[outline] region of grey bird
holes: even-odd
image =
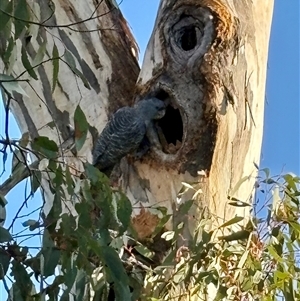
[[[115,164],[119,162],[123,157],[130,153],[137,151],[142,142],[145,138],[148,129],[153,127],[153,120],[162,118],[165,113],[165,103],[157,98],[142,99],[132,107],[123,107],[116,111],[101,133],[95,145],[93,153],[93,165],[106,174],[110,173]]]

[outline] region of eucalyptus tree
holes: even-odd
[[[27,223],[33,230],[43,228],[43,246],[37,258],[40,266],[41,255],[45,258],[44,267],[33,270],[44,279],[53,274],[57,264],[61,266],[63,276],[58,275],[54,286],[40,291],[56,301],[60,283],[65,283],[67,288],[63,294],[64,298],[77,292],[77,298],[87,293],[86,282],[93,287],[92,295],[111,296],[115,294],[118,300],[130,300],[129,286],[133,289],[132,299],[140,296],[145,274],[144,264],[137,260],[133,264],[132,273],[136,276],[127,278],[126,271],[133,252],[123,245],[143,243],[143,255],[147,257],[145,249],[154,252],[150,266],[154,267],[162,263],[167,254],[179,260],[184,252],[205,238],[195,236],[202,222],[210,218],[209,228],[219,226],[238,215],[247,216],[254,191],[262,140],[266,70],[273,1],[187,0],[161,0],[152,34],[140,69],[137,61],[138,47],[116,2],[112,1],[2,0],[0,6],[1,89],[6,111],[6,128],[10,125],[8,111],[13,112],[22,133],[22,139],[13,142],[8,135],[1,141],[5,151],[9,148],[14,152],[14,170],[10,178],[1,185],[2,198],[18,183],[26,178],[30,178],[32,191],[43,190],[44,203],[41,221]],[[147,137],[149,150],[142,158],[124,157],[115,169],[110,181],[91,165],[93,145],[110,117],[119,108],[154,96],[167,104],[165,116],[155,122],[154,134]],[[169,298],[180,295],[187,299],[192,297],[183,294],[186,283],[169,289]],[[90,279],[101,261],[100,283]],[[171,254],[169,233],[177,237]],[[70,253],[77,269],[69,265]],[[126,264],[122,266],[121,254],[126,255]],[[130,233],[130,240],[125,239],[124,233]],[[207,296],[200,289],[201,297]],[[195,300],[202,299],[195,293]],[[143,276],[137,276],[141,269]]]

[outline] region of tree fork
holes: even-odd
[[[262,137],[267,55],[273,4],[272,0],[259,1],[243,0],[236,1],[224,0],[161,0],[153,32],[148,45],[140,74],[136,59],[131,51],[136,47],[126,23],[118,9],[114,7],[111,1],[86,2],[85,9],[73,5],[71,1],[55,0],[56,14],[49,8],[48,1],[37,1],[41,12],[35,25],[44,24],[33,39],[28,37],[25,30],[20,35],[16,50],[28,53],[29,60],[33,61],[40,48],[46,43],[45,60],[52,59],[34,68],[40,80],[30,82],[30,86],[23,82],[22,86],[29,97],[15,93],[10,107],[23,134],[29,132],[31,141],[38,136],[45,136],[61,145],[68,137],[68,125],[73,124],[75,108],[80,105],[90,126],[85,144],[78,153],[70,152],[64,154],[65,162],[79,171],[84,160],[91,161],[93,140],[106,124],[108,116],[118,108],[147,97],[156,97],[168,103],[165,117],[156,123],[157,135],[150,136],[151,151],[139,161],[131,162],[125,159],[121,161],[119,184],[133,204],[135,213],[132,221],[138,236],[141,240],[151,238],[159,222],[161,207],[165,206],[174,219],[165,226],[170,230],[183,220],[187,224],[181,243],[187,244],[200,221],[203,209],[207,208],[217,224],[222,223],[235,214],[247,215],[246,210],[229,205],[228,197],[247,202],[251,201],[260,154]],[[192,198],[196,189],[198,193],[194,205],[187,215],[177,215],[179,205]],[[52,84],[55,73],[53,57],[59,61],[59,72],[56,85]],[[19,60],[13,67],[15,77],[25,71]],[[179,195],[183,183],[197,183],[194,189],[189,189]],[[45,211],[50,211],[53,196],[48,190]],[[86,80],[82,80],[77,71],[81,72]],[[5,70],[5,62],[1,61],[1,68]],[[26,73],[19,80],[28,79]]]

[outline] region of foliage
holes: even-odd
[[[276,179],[269,177],[269,170],[263,170],[264,176],[258,180],[256,201],[252,206],[253,214],[251,220],[243,227],[239,221],[245,222],[243,217],[237,216],[216,228],[211,228],[211,217],[207,219],[202,219],[188,247],[176,248],[176,243],[180,237],[180,224],[171,236],[173,249],[161,265],[157,267],[147,275],[145,284],[149,292],[155,292],[154,300],[170,300],[170,295],[186,296],[188,300],[203,300],[207,293],[208,286],[212,284],[216,287],[216,294],[214,300],[262,300],[266,301],[275,300],[300,300],[300,276],[299,255],[300,235],[299,212],[300,178],[289,174],[281,176]],[[261,206],[260,203],[261,197],[265,199]]]
[[[170,296],[175,294],[202,299],[206,294],[208,285],[215,285],[217,292],[214,300],[257,300],[277,300],[282,295],[287,300],[299,300],[300,271],[298,261],[298,250],[300,242],[299,206],[299,188],[300,178],[287,174],[277,178],[270,178],[268,170],[261,171],[264,177],[258,178],[256,202],[252,205],[253,218],[243,227],[243,217],[237,216],[216,228],[211,227],[211,219],[202,218],[192,240],[185,246],[178,247],[177,243],[182,234],[183,224],[179,224],[172,230],[159,235],[170,243],[170,247],[164,254],[163,260],[158,263],[154,261],[154,253],[146,242],[138,242],[130,225],[131,205],[126,196],[110,187],[108,178],[87,162],[84,173],[79,176],[71,167],[61,163],[55,157],[58,147],[54,142],[45,137],[40,137],[31,143],[31,149],[43,157],[40,161],[40,169],[32,173],[31,192],[35,192],[40,184],[40,172],[51,173],[49,184],[53,195],[53,205],[47,217],[42,214],[39,220],[29,219],[22,225],[33,233],[41,236],[41,245],[34,256],[30,251],[30,244],[20,241],[22,236],[15,233],[11,228],[0,227],[0,256],[1,278],[6,288],[10,287],[11,300],[37,300],[46,295],[51,300],[70,300],[69,294],[75,294],[78,301],[83,299],[86,284],[93,290],[94,300],[110,300],[112,293],[119,300],[170,300]],[[180,215],[189,215],[193,200],[179,206]],[[183,190],[194,188],[191,184],[184,183]],[[7,282],[11,275],[14,279],[9,286]],[[263,207],[258,201],[265,196]],[[13,148],[14,152],[25,152],[21,149]]]
[[[51,173],[50,189],[53,194],[53,206],[46,217],[42,212],[39,220],[29,219],[22,224],[32,232],[41,236],[41,246],[37,254],[33,256],[29,253],[30,246],[17,241],[22,237],[12,232],[12,226],[7,229],[0,227],[1,245],[0,261],[1,271],[1,278],[7,288],[5,277],[11,267],[10,273],[14,278],[14,282],[10,291],[13,300],[37,300],[43,295],[47,295],[50,300],[57,300],[59,293],[61,300],[69,300],[69,293],[75,284],[78,299],[84,294],[86,283],[90,284],[96,293],[108,294],[109,290],[108,281],[113,281],[116,294],[130,299],[128,283],[128,278],[119,255],[122,250],[124,231],[128,228],[131,212],[131,205],[127,198],[120,192],[111,190],[106,177],[90,164],[85,164],[85,170],[86,178],[81,179],[75,176],[69,166],[65,166],[56,161],[54,155],[57,150],[57,144],[45,137],[40,137],[31,143],[31,148],[42,156],[39,166],[42,170],[33,171],[31,185],[31,192],[34,193],[40,184],[39,177],[40,172]],[[101,268],[98,268],[98,273],[102,273],[103,281],[94,285],[92,277],[95,268],[101,264]],[[40,292],[36,294],[32,278],[39,282]],[[51,284],[47,284],[49,277],[53,280]],[[64,289],[60,289],[61,283],[65,285]],[[46,165],[41,162],[47,161]]]

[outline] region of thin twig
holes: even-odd
[[[40,23],[40,22],[31,21],[29,20],[25,20],[21,18],[15,17],[17,16],[12,15],[4,10],[0,8],[0,12],[18,21],[24,22],[24,23],[36,25],[47,28],[67,28],[74,31],[74,29],[70,26],[73,26],[87,22],[95,19],[99,19],[99,18],[109,14],[110,13],[117,8],[114,8],[111,10],[100,15],[94,16],[95,10],[89,18],[79,21],[67,24],[53,25],[54,24],[48,25],[43,23],[47,21],[45,20]],[[99,2],[95,9],[96,11],[97,9],[103,1],[103,0]]]

